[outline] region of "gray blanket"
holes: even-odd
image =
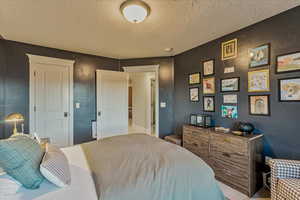
[[[116,136],[88,143],[82,145],[92,172],[98,194],[100,200],[225,200],[223,194],[220,190],[216,181],[212,170],[206,163],[196,156],[188,151],[178,146],[166,142],[157,138],[142,134],[134,134],[132,135]]]

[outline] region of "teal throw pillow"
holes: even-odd
[[[3,168],[6,173],[21,183],[25,188],[30,189],[37,189],[40,185],[44,179],[39,170],[40,165],[44,152],[40,145],[36,141],[25,135],[16,135],[18,136],[13,136],[7,139],[0,140],[0,167]]]

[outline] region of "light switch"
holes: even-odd
[[[80,107],[80,103],[76,103],[75,105],[76,109],[79,109]]]
[[[161,108],[166,108],[166,102],[161,102],[160,105]]]

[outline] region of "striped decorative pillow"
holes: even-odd
[[[49,144],[47,144],[46,147],[46,151],[41,164],[40,166],[40,170],[43,176],[48,180],[54,184],[60,187],[65,187],[71,184],[71,177],[68,160],[67,159],[63,152],[57,147]]]

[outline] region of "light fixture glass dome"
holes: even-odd
[[[149,15],[150,11],[150,7],[144,2],[140,0],[127,0],[122,4],[120,8],[121,12],[126,19],[127,20],[132,23],[139,23],[145,20],[148,15]]]

